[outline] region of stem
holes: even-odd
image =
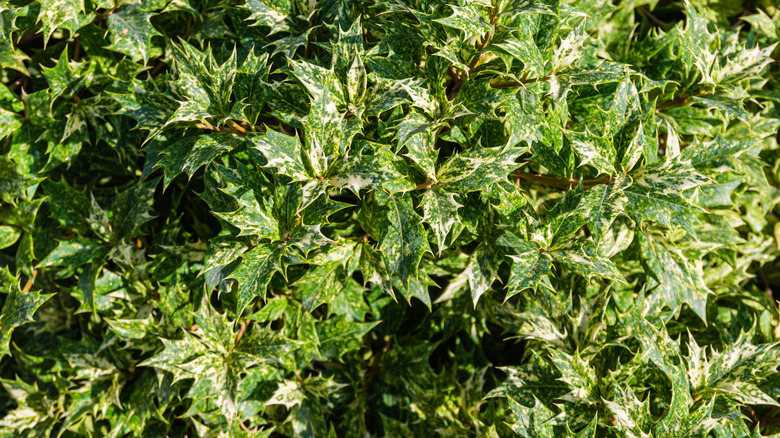
[[[364,395],[374,377],[378,374],[379,370],[379,364],[381,360],[386,353],[390,349],[391,345],[392,338],[388,337],[381,351],[376,355],[372,357],[369,371],[368,371],[361,387],[361,397]]]
[[[436,181],[428,180],[424,182],[416,185],[415,189],[419,190],[430,189],[432,186],[436,184]]]
[[[596,185],[607,184],[611,184],[612,180],[612,176],[608,176],[596,179],[588,180],[583,180],[565,179],[523,172],[519,169],[513,173],[516,183],[521,179],[533,182],[539,184],[557,188],[564,190],[568,190],[577,185],[581,182],[586,189]]]
[[[246,330],[248,325],[247,321],[243,320],[239,323],[239,331],[238,331],[235,339],[233,348],[235,348],[236,343],[237,344],[244,334]]]
[[[231,121],[232,125],[237,131],[245,136],[248,133],[247,130],[242,127],[237,123],[235,121]]]
[[[643,5],[638,7],[637,10],[643,15],[651,21],[658,27],[665,31],[666,31],[666,24],[661,21],[654,15]]]
[[[74,52],[73,57],[74,61],[78,61],[80,57],[81,51],[81,47],[80,36],[75,37],[74,46]]]
[[[217,132],[235,134],[244,137],[247,135],[247,131],[234,123],[235,129],[230,127],[220,126],[214,126],[208,123],[199,122],[194,125],[198,128],[205,129]]]
[[[35,268],[32,272],[32,278],[29,278],[26,283],[22,290],[23,293],[26,293],[30,291],[37,275],[37,271]]]

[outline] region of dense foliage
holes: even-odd
[[[756,437],[780,434],[780,312],[771,290],[780,291],[780,63],[780,9],[774,0],[621,0],[306,0],[4,0],[0,7],[0,262],[0,437],[422,436],[469,437]]]

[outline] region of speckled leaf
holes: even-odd
[[[662,303],[670,307],[673,312],[677,312],[682,304],[688,304],[691,308],[702,320],[706,322],[706,311],[707,295],[711,293],[703,281],[702,263],[689,260],[678,250],[671,249],[662,242],[644,233],[637,233],[639,243],[641,248],[643,261],[649,274],[647,288],[660,296]]]
[[[623,191],[627,195],[626,213],[637,222],[648,220],[656,222],[667,227],[673,225],[680,226],[691,232],[693,224],[697,221],[695,215],[702,210],[684,197],[684,191],[700,186],[709,181],[701,175],[687,162],[677,160],[650,167],[642,167],[630,174],[634,182]]]
[[[235,135],[222,133],[186,137],[172,144],[163,151],[160,159],[154,166],[164,169],[165,175],[163,187],[167,187],[179,173],[185,172],[190,177],[202,166],[209,163],[224,152],[229,151],[241,145],[244,140]]]
[[[601,173],[612,175],[615,173],[614,163],[616,153],[612,144],[607,138],[599,137],[589,133],[587,134],[572,133],[568,134],[573,148],[581,158],[581,165],[591,165]]]
[[[379,202],[386,208],[386,215],[382,225],[378,248],[382,253],[389,273],[397,275],[405,287],[409,285],[411,280],[417,278],[419,264],[424,254],[430,250],[422,220],[414,211],[407,197],[402,195],[386,195],[381,192],[376,193]]]
[[[92,239],[79,238],[67,241],[61,241],[58,246],[37,265],[41,267],[60,266],[66,266],[72,268],[80,266],[103,257],[108,253],[108,247],[100,241]]]
[[[133,81],[132,88],[126,89],[127,93],[115,94],[111,96],[121,104],[121,108],[118,112],[134,119],[138,122],[138,128],[150,130],[154,134],[158,133],[178,107],[178,103],[171,97],[165,93],[155,90],[151,82],[141,82]]]
[[[498,277],[498,268],[502,260],[501,253],[491,242],[486,241],[479,244],[472,253],[469,258],[469,263],[461,275],[466,277],[471,293],[473,303],[475,308],[480,298],[491,287],[493,283]]]
[[[747,404],[778,405],[777,401],[757,387],[754,382],[759,379],[775,373],[777,366],[778,355],[777,344],[769,344],[753,345],[749,340],[749,334],[743,332],[736,341],[723,351],[706,353],[705,349],[698,346],[695,340],[691,341],[689,345],[690,352],[687,358],[689,376],[693,392],[700,397],[705,396],[711,397],[715,394],[722,394],[739,402]]]
[[[169,125],[176,122],[201,121],[212,120],[216,123],[221,123],[231,116],[232,105],[231,96],[237,68],[236,52],[220,66],[208,48],[205,53],[198,51],[188,43],[184,42],[174,46],[175,62],[178,78],[175,84],[187,99],[179,102],[179,107],[166,123]]]
[[[277,240],[280,234],[278,224],[272,213],[272,205],[266,200],[258,200],[253,190],[247,190],[240,194],[240,196],[234,198],[238,204],[238,209],[230,212],[215,212],[213,213],[239,229],[238,236],[252,235],[261,238],[273,240]]]
[[[0,225],[0,249],[4,249],[14,244],[18,240],[22,233],[20,229],[10,226],[4,225]]]
[[[143,224],[152,219],[153,217],[150,213],[150,207],[152,203],[155,189],[159,182],[159,178],[153,178],[147,182],[138,184],[118,194],[115,199],[111,208],[113,215],[111,219],[112,241],[117,242],[125,238],[133,236]]]
[[[551,272],[552,262],[546,255],[542,253],[536,245],[527,241],[519,241],[517,246],[513,247],[517,254],[509,256],[512,261],[511,269],[509,279],[507,285],[508,289],[506,299],[518,294],[526,289],[531,288],[535,289]]]
[[[506,180],[509,174],[518,167],[515,161],[527,149],[509,147],[507,148],[481,148],[474,152],[455,155],[441,166],[437,172],[437,186],[444,190],[461,194],[487,187],[500,181]]]
[[[14,329],[31,321],[37,309],[47,301],[53,295],[43,295],[38,291],[22,291],[15,285],[9,286],[9,291],[4,303],[0,317],[0,359],[10,353],[9,346]]]
[[[345,106],[345,100],[342,88],[335,73],[332,71],[305,61],[290,63],[295,76],[306,88],[314,101],[320,100],[322,94],[326,88],[331,92],[336,106]]]
[[[148,62],[152,49],[152,37],[161,35],[151,23],[150,20],[152,14],[143,10],[140,6],[134,5],[119,8],[119,10],[108,16],[108,30],[111,36],[112,43],[108,48],[126,55],[135,60],[143,60],[144,65]]]
[[[558,435],[551,420],[555,417],[554,413],[548,409],[537,400],[532,407],[525,407],[510,399],[509,404],[512,410],[515,421],[511,426],[512,431],[522,438],[552,438]]]
[[[620,272],[612,261],[597,254],[594,247],[588,242],[575,242],[565,247],[557,249],[551,252],[553,258],[577,274],[589,279],[593,277],[603,278],[619,282],[625,282]]]
[[[507,373],[507,379],[499,386],[488,393],[486,398],[499,397],[505,397],[511,399],[520,405],[528,407],[534,406],[538,399],[545,400],[556,400],[568,392],[567,385],[560,380],[561,375],[557,368],[547,360],[541,357],[538,352],[533,352],[527,363],[517,366],[501,368]]]
[[[623,177],[615,180],[608,184],[597,185],[587,190],[583,196],[580,204],[589,229],[593,238],[594,243],[598,244],[607,232],[617,216],[624,213],[624,207],[627,200],[623,190],[630,185],[631,179],[627,177]]]
[[[424,213],[423,217],[424,221],[430,225],[436,235],[439,254],[446,248],[446,240],[447,236],[455,225],[460,223],[458,208],[463,207],[455,199],[453,193],[447,193],[435,189],[431,190],[426,190],[421,200],[421,205]]]
[[[358,145],[357,150],[343,161],[339,170],[330,178],[330,182],[336,187],[346,187],[356,194],[362,189],[374,190],[383,189],[392,194],[413,189],[415,185],[400,170],[399,158],[392,153],[386,145],[363,142]]]
[[[283,254],[283,249],[272,245],[264,244],[260,244],[242,254],[242,263],[231,273],[229,278],[235,279],[238,283],[237,294],[238,292],[238,304],[237,309],[239,313],[256,297],[265,297],[266,289],[273,275],[277,272],[281,270],[281,258]]]
[[[463,41],[466,41],[475,36],[481,35],[493,31],[493,26],[485,20],[476,8],[472,6],[460,7],[462,6],[448,5],[452,10],[452,14],[446,18],[435,19],[434,21],[453,28],[461,30],[464,34]]]
[[[304,160],[302,147],[298,138],[285,135],[270,129],[262,136],[257,135],[249,137],[255,148],[261,152],[267,161],[263,166],[273,168],[276,172],[289,177],[296,181],[304,181],[310,178],[303,160]]]
[[[13,133],[21,126],[21,122],[17,116],[13,112],[0,108],[0,139],[7,137]]]
[[[44,44],[46,44],[55,30],[59,28],[64,28],[69,30],[71,35],[82,25],[87,23],[92,19],[84,16],[85,8],[84,0],[38,0],[41,6],[40,12],[38,16],[38,21],[42,24],[43,30]]]
[[[292,11],[290,2],[283,1],[247,0],[246,5],[247,9],[252,13],[247,20],[254,22],[254,25],[269,27],[271,30],[270,35],[279,32],[290,31],[288,20]]]
[[[333,95],[327,85],[312,103],[309,114],[303,122],[305,137],[305,153],[316,177],[323,177],[327,172],[331,163],[339,157],[345,148],[340,148],[342,138],[349,135],[349,130],[345,128],[345,122],[343,114],[339,111]]]

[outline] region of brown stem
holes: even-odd
[[[773,299],[773,291],[771,287],[768,279],[765,273],[762,268],[763,267],[759,267],[757,271],[765,286],[765,291],[771,300],[772,297]]]
[[[35,39],[43,37],[43,33],[38,29],[31,29],[24,32],[16,43],[17,47]]]
[[[651,21],[658,27],[664,30],[666,30],[666,24],[661,21],[654,15],[643,5],[638,7],[637,10],[643,15]]]
[[[371,382],[379,372],[379,363],[383,357],[391,347],[392,338],[388,337],[381,351],[376,355],[372,357],[369,371],[368,371],[361,387],[361,396],[364,396]]]
[[[237,123],[235,121],[231,121],[231,122],[233,126],[237,131],[245,136],[248,133],[247,130],[242,127]]]
[[[27,79],[25,78],[27,77],[21,77],[17,79],[7,87],[13,91],[17,91],[15,90],[22,86],[22,82]]]
[[[32,278],[28,278],[28,279],[25,285],[22,290],[23,293],[26,293],[30,291],[35,279],[37,275],[37,271],[35,268],[32,272]]]
[[[428,180],[424,182],[416,185],[415,189],[420,190],[430,189],[432,186],[436,184],[436,181]]]
[[[236,344],[240,341],[246,330],[248,325],[247,321],[241,321],[239,324],[239,330],[237,333],[234,343],[234,349]]]
[[[235,134],[244,137],[247,135],[247,131],[242,128],[236,129],[228,127],[222,126],[214,126],[208,123],[197,123],[195,126],[198,128],[205,129],[217,132]]]
[[[76,36],[74,43],[74,52],[73,59],[74,61],[78,61],[80,57],[81,53],[81,47],[80,36]]]
[[[519,169],[513,173],[516,183],[521,179],[548,186],[566,190],[576,186],[581,182],[586,189],[596,185],[607,184],[611,184],[612,180],[612,176],[608,176],[597,179],[587,180],[564,179],[537,174],[523,172]]]
[[[160,61],[155,67],[155,68],[148,73],[148,77],[154,78],[155,77],[162,72],[165,67],[167,67],[167,65],[164,61]]]

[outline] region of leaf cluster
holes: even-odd
[[[780,291],[780,8],[775,1],[565,0],[7,0],[0,7],[0,437],[191,437],[364,436],[565,437],[766,437],[780,435],[780,309],[774,295]]]

